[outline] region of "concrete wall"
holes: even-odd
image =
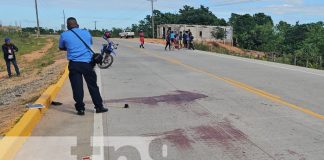
[[[166,33],[168,29],[170,29],[179,33],[181,31],[186,31],[190,30],[195,38],[195,40],[203,41],[208,40],[214,40],[216,39],[212,36],[211,32],[218,27],[223,28],[226,32],[226,36],[225,41],[228,43],[232,43],[233,37],[233,28],[230,26],[213,26],[199,25],[195,25],[177,24],[163,24],[157,26],[157,37],[160,38],[164,38],[164,36]]]

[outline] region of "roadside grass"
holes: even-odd
[[[1,46],[4,44],[4,40],[7,36],[8,37],[12,40],[10,41],[17,46],[19,50],[16,54],[17,59],[19,60],[22,55],[41,49],[46,43],[46,37],[40,37],[38,38],[32,35],[25,33],[4,33],[0,32],[0,41]],[[5,62],[3,58],[3,54],[2,49],[1,47],[0,65],[0,72],[2,72],[6,70]]]
[[[309,68],[317,69],[322,70],[324,69],[322,65],[324,64],[320,62],[322,60],[318,57],[316,57],[312,59],[309,59],[309,63],[308,65],[304,65],[307,64],[307,60],[305,57],[294,57],[294,55],[290,54],[273,57],[268,55],[262,56],[257,56],[250,54],[249,53],[248,50],[244,50],[247,54],[242,54],[234,52],[220,46],[214,45],[210,45],[205,43],[199,42],[195,42],[194,44],[196,49],[204,51],[230,55],[235,56],[246,58],[272,62],[277,63],[281,63],[283,64],[294,65]],[[296,63],[294,63],[295,58],[296,58]]]
[[[37,59],[33,61],[34,67],[38,68],[37,69],[46,67],[54,63],[58,56],[62,56],[62,52],[60,52],[57,46],[58,46],[58,39],[56,38],[51,37],[52,40],[54,44],[52,48],[50,48],[48,52],[43,56],[39,59]]]
[[[52,47],[41,57],[30,62],[24,62],[20,61],[20,63],[25,63],[25,66],[22,72],[22,73],[27,74],[33,76],[47,76],[46,70],[44,73],[43,71],[47,69],[45,68],[55,63],[55,61],[59,59],[63,59],[65,56],[65,52],[63,52],[59,51],[58,47],[58,37],[50,36],[45,36],[36,40],[36,42],[29,42],[25,44],[22,43],[26,40],[19,42],[24,45],[33,44],[33,46],[31,46],[25,47],[26,54],[40,49],[46,45],[46,40],[49,39],[54,43]],[[62,75],[64,71],[61,71],[57,76],[49,81],[43,86],[39,86],[39,88],[35,88],[34,93],[29,94],[28,96],[22,99],[17,101],[20,105],[22,107],[24,107],[24,104],[30,103],[34,103],[41,95],[47,88],[48,85],[55,84],[60,77],[60,75]],[[22,114],[20,115],[12,121],[13,125],[12,126],[19,122],[23,115],[27,110],[27,108],[24,110],[22,110]],[[29,40],[32,41],[37,38],[35,37],[30,37]],[[0,62],[0,66],[5,64],[1,64],[4,61]],[[18,53],[16,58],[20,58],[18,56],[20,56]],[[5,133],[0,133],[1,136]],[[2,56],[0,58],[3,60]],[[19,43],[14,43],[17,44]]]
[[[246,58],[251,59],[256,59],[264,61],[271,61],[265,57],[257,57],[250,54],[242,54],[232,51],[229,50],[225,48],[215,45],[210,45],[203,43],[199,42],[195,42],[194,44],[196,49],[199,50],[210,52],[221,54],[231,55],[234,56]]]
[[[199,42],[195,42],[194,44],[196,49],[199,50],[212,52],[224,54],[231,55],[239,55],[238,53],[232,52],[224,48],[217,46],[213,46],[209,45]]]
[[[46,37],[40,37],[38,38],[33,35],[32,35],[25,33],[10,33],[12,34],[5,33],[1,33],[0,31],[0,42],[3,42],[0,44],[4,44],[4,40],[7,36],[8,37],[10,38],[12,43],[16,45],[18,47],[19,51],[17,54],[18,57],[27,53],[29,53],[33,51],[41,49],[46,43]]]

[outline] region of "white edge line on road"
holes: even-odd
[[[92,145],[93,149],[92,154],[93,152],[92,160],[105,160],[104,153],[104,145],[103,120],[103,114],[96,114],[94,110],[94,121],[93,130]],[[95,70],[97,74],[97,82],[101,95],[102,93],[102,86],[101,73],[100,69],[96,67]],[[96,152],[95,148],[97,148],[100,147],[100,152],[98,155],[94,155]]]
[[[247,59],[240,57],[229,55],[218,53],[214,52],[216,53],[205,51],[199,50],[195,50],[196,52],[200,52],[200,53],[213,56],[230,59],[241,61],[249,63],[257,64],[266,66],[270,67],[284,69],[299,72],[310,74],[322,77],[324,77],[324,72],[321,74],[308,71],[305,71],[307,70],[311,70],[319,72],[323,72],[320,70],[318,70],[314,69],[297,66],[290,65],[286,64],[272,62],[268,61],[264,61],[252,59]],[[158,46],[164,46],[161,44],[149,43],[147,44]],[[280,66],[278,65],[285,65],[288,67]],[[302,70],[302,69],[306,69],[306,70]],[[293,68],[294,66],[296,69]],[[288,68],[289,67],[290,67],[292,68]],[[296,68],[298,67],[298,69]]]
[[[204,51],[197,50],[197,52],[199,52],[203,54],[220,57],[223,58],[231,59],[245,62],[250,63],[262,65],[271,67],[276,68],[284,69],[294,71],[306,73],[319,76],[324,77],[324,72],[320,70],[317,70],[309,68],[302,67],[285,64],[272,62],[266,61],[257,60],[253,59],[247,59],[245,58],[228,55],[217,53],[208,52]],[[305,70],[311,70],[319,72],[323,72],[322,74],[311,72]],[[286,67],[282,66],[285,65]],[[290,67],[292,68],[289,68]],[[295,68],[297,69],[294,69]]]

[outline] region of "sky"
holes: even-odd
[[[141,20],[147,15],[151,14],[151,2],[148,0],[38,0],[40,26],[46,28],[60,29],[61,24],[64,22],[63,13],[63,9],[67,17],[73,16],[77,18],[80,26],[83,28],[95,29],[95,21],[97,21],[97,29],[110,29],[113,27],[119,27],[124,28]],[[184,5],[192,6],[197,8],[201,5],[207,6],[217,17],[229,20],[231,13],[244,14],[253,14],[262,12],[273,17],[274,22],[277,23],[282,20],[294,24],[298,21],[301,23],[306,23],[324,21],[324,0],[236,0],[155,0],[154,4],[154,8],[163,12],[177,13]],[[35,5],[33,0],[0,0],[0,24],[5,25],[20,25],[23,27],[36,26]]]

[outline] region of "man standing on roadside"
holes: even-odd
[[[20,73],[19,68],[17,64],[15,53],[16,52],[18,52],[18,48],[12,43],[11,42],[10,38],[5,38],[5,44],[2,45],[2,50],[4,55],[4,59],[6,63],[7,69],[8,74],[9,78],[12,77],[11,68],[11,63],[13,64],[16,72],[17,76],[20,76]]]
[[[73,93],[73,97],[75,101],[75,106],[78,115],[85,115],[85,105],[83,101],[84,96],[83,83],[83,77],[87,84],[91,97],[96,109],[96,113],[101,113],[106,112],[109,110],[103,106],[103,101],[97,83],[97,76],[94,70],[94,67],[91,62],[92,58],[92,53],[82,41],[83,40],[88,46],[92,46],[92,37],[90,33],[86,30],[79,29],[79,26],[76,19],[72,17],[67,19],[67,25],[68,31],[62,33],[59,42],[59,49],[62,50],[67,51],[67,58],[69,61],[69,77],[71,84]]]

